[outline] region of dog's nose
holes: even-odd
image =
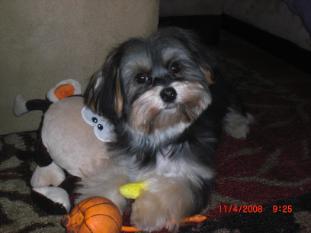
[[[170,103],[174,101],[176,99],[177,95],[177,94],[176,90],[172,87],[166,87],[168,88],[164,88],[160,93],[160,96],[164,102]]]

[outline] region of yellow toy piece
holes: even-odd
[[[119,189],[121,195],[128,199],[135,199],[139,197],[144,190],[147,190],[148,186],[146,182],[135,182],[133,183],[128,183],[124,185],[122,185]]]

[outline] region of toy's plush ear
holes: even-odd
[[[64,80],[56,84],[54,87],[49,90],[47,94],[47,98],[52,102],[56,102],[70,96],[77,95],[81,95],[81,86],[79,82],[75,80],[71,79],[66,79],[68,80]]]
[[[85,100],[85,104],[98,114],[106,117],[113,121],[122,116],[124,102],[124,98],[123,94],[122,85],[119,75],[119,67],[122,54],[121,49],[114,49],[108,56],[101,70],[93,75],[88,85],[84,94]]]

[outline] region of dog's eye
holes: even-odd
[[[178,73],[180,70],[180,66],[177,62],[173,62],[170,67],[170,71],[174,74]]]
[[[152,78],[147,74],[143,73],[139,74],[135,77],[137,83],[142,84],[150,84],[152,82]]]

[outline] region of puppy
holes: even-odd
[[[132,223],[143,230],[149,231],[158,230],[164,227],[170,230],[177,229],[179,221],[184,217],[199,212],[206,207],[215,172],[213,168],[214,152],[224,125],[227,132],[236,137],[245,137],[249,129],[250,116],[246,115],[233,92],[220,76],[214,67],[214,63],[207,50],[198,41],[193,33],[177,28],[167,28],[158,32],[146,39],[134,38],[123,43],[109,54],[101,70],[91,80],[85,92],[85,103],[96,112],[106,117],[113,123],[117,137],[116,142],[107,144],[113,165],[101,171],[96,175],[83,180],[77,191],[81,194],[81,199],[91,196],[104,196],[111,199],[123,211],[126,201],[118,192],[120,185],[130,182],[139,181],[147,181],[148,189],[133,203],[131,218]]]

